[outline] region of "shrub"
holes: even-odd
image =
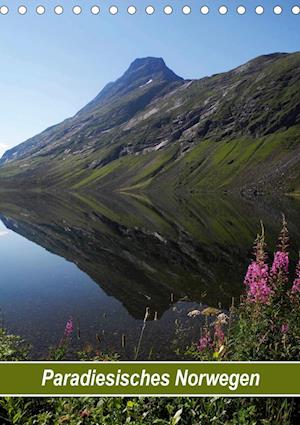
[[[269,265],[266,250],[265,238],[263,226],[261,233],[257,236],[254,247],[254,258],[249,266],[244,280],[245,294],[237,310],[232,306],[228,315],[224,313],[218,314],[213,322],[204,326],[199,342],[189,349],[187,354],[198,360],[224,359],[229,360],[268,360],[281,361],[298,360],[300,353],[300,322],[299,318],[300,296],[300,259],[297,266],[294,281],[290,274],[290,265],[288,247],[289,242],[287,224],[283,217],[283,225],[279,236],[277,248],[271,266]]]
[[[27,360],[29,353],[29,345],[25,343],[25,342],[21,337],[14,335],[8,334],[6,330],[0,327],[0,361],[6,361]]]

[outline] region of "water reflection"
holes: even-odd
[[[123,333],[128,334],[129,346],[134,346],[146,308],[150,307],[150,319],[159,318],[144,335],[144,341],[148,351],[150,342],[157,338],[156,350],[169,352],[174,336],[174,319],[185,316],[189,308],[199,303],[216,306],[220,303],[226,308],[231,302],[232,297],[238,298],[242,289],[242,277],[250,257],[252,243],[258,228],[260,218],[264,221],[269,242],[274,244],[279,230],[281,213],[285,212],[288,219],[295,251],[300,244],[299,210],[300,202],[295,199],[273,199],[259,198],[249,200],[236,197],[199,195],[192,197],[129,195],[108,194],[95,197],[77,195],[23,194],[6,192],[1,194],[0,217],[4,225],[0,230],[0,252],[2,260],[2,272],[3,280],[0,287],[1,308],[8,312],[11,324],[15,325],[13,313],[19,304],[18,315],[23,318],[17,322],[25,334],[44,332],[41,323],[51,318],[52,334],[48,329],[44,344],[55,343],[67,311],[74,311],[90,335],[101,332],[111,335],[107,340],[116,340],[111,336],[117,333],[119,342]],[[10,250],[5,236],[7,229],[26,238],[15,239]],[[163,348],[166,331],[170,336],[169,349]],[[23,289],[20,288],[20,278],[24,276]],[[28,240],[38,245],[27,246]],[[17,274],[19,282],[16,286]]]

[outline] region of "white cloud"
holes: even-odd
[[[0,230],[0,237],[7,235],[9,232],[6,230]]]

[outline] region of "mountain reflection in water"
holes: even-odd
[[[146,353],[156,335],[164,343],[168,331],[170,341],[167,350],[162,342],[157,348],[159,357],[170,356],[170,347],[174,338],[174,321],[180,317],[186,323],[188,311],[201,303],[206,305],[228,307],[233,297],[238,300],[243,288],[243,276],[251,256],[253,240],[259,228],[259,219],[265,223],[267,239],[273,249],[279,231],[281,213],[285,213],[288,220],[295,255],[300,243],[300,232],[299,221],[300,201],[292,198],[272,199],[267,198],[243,199],[239,197],[198,194],[188,197],[160,196],[103,194],[94,198],[86,196],[65,194],[61,196],[47,194],[19,193],[3,192],[0,198],[0,217],[5,227],[72,263],[96,283],[106,295],[118,301],[115,312],[114,327],[101,323],[102,332],[119,333],[117,317],[121,318],[129,336],[133,350],[147,306],[150,310],[149,320],[157,319],[143,341]],[[99,324],[92,309],[87,306],[79,319],[89,330],[89,335],[99,332]],[[5,302],[5,295],[0,307],[9,318],[8,322],[15,331],[19,329],[13,315],[13,307]],[[59,328],[54,324],[58,315],[56,305],[50,305],[54,333],[52,342],[59,338]],[[189,319],[192,323],[186,325],[194,329],[191,335],[197,336],[199,332],[199,320]],[[29,334],[35,332],[35,323],[40,317],[33,312],[34,320],[28,320]],[[15,268],[22,267],[18,259],[22,252],[14,251]],[[84,295],[80,294],[81,299],[75,302],[83,304],[87,302]],[[59,280],[51,283],[59,289],[62,284]],[[2,289],[7,296],[9,289],[8,282]],[[76,286],[68,288],[76,297]],[[4,247],[5,237],[0,239],[0,246]],[[40,276],[42,286],[45,276]],[[18,290],[13,296],[18,297]]]

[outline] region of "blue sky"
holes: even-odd
[[[97,94],[106,83],[119,77],[136,57],[153,56],[163,57],[170,68],[185,78],[197,78],[228,70],[258,55],[278,51],[292,52],[300,50],[300,15],[296,16],[290,12],[291,6],[298,3],[291,1],[225,1],[209,0],[205,3],[195,1],[154,0],[116,1],[106,2],[75,0],[19,1],[3,0],[2,4],[7,4],[10,10],[8,14],[0,17],[0,49],[1,55],[0,78],[0,156],[6,148],[16,145],[46,128],[74,114]],[[22,3],[28,4],[28,13],[24,16],[19,16],[15,9]],[[119,14],[111,17],[106,10],[111,3],[119,6]],[[202,17],[198,10],[202,4],[206,4],[212,9],[209,15]],[[227,4],[230,10],[226,16],[220,16],[217,12],[217,6]],[[78,17],[72,14],[71,5],[82,4],[83,12]],[[47,9],[43,16],[35,15],[34,8],[39,4],[44,4]],[[244,16],[236,15],[235,7],[244,4],[249,10]],[[265,5],[266,13],[258,17],[254,12],[254,7],[259,4]],[[88,11],[93,4],[100,4],[101,13],[95,17]],[[274,15],[271,8],[280,3],[285,10],[281,16]],[[155,15],[147,16],[143,11],[147,4],[152,4],[156,10]],[[57,17],[52,11],[57,4],[64,5],[65,13]],[[162,11],[165,4],[174,5],[174,13],[168,17]],[[139,11],[132,17],[125,11],[130,4],[136,5]],[[181,7],[185,4],[192,6],[192,13],[186,16],[181,13]]]

